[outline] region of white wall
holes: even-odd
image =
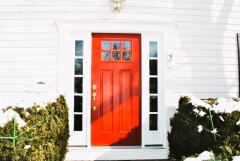
[[[172,75],[172,83],[173,99],[176,102],[180,94],[185,93],[192,94],[198,97],[204,98],[211,97],[238,97],[238,83],[237,54],[236,33],[240,32],[240,1],[234,0],[126,0],[124,11],[118,14],[111,13],[108,0],[13,0],[9,1],[5,0],[0,0],[0,104],[5,105],[7,101],[12,103],[24,101],[26,99],[31,100],[43,98],[52,98],[57,94],[58,86],[58,31],[55,22],[64,21],[101,20],[124,20],[153,21],[173,23],[176,27],[175,33],[172,40],[173,46],[173,57],[172,68],[168,69],[168,75]],[[37,82],[45,82],[44,92],[41,92],[42,87],[38,88]]]

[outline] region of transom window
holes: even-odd
[[[131,61],[131,57],[132,43],[130,40],[103,40],[101,43],[101,60],[104,61],[113,61],[117,62],[122,61]]]

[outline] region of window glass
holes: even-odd
[[[83,87],[82,89],[83,83],[82,85],[83,81],[83,78],[81,77],[75,77],[74,85],[74,89],[75,93],[82,93]]]
[[[74,96],[74,112],[82,112],[82,96]]]
[[[123,52],[123,60],[131,60],[131,55],[129,51],[125,52],[127,51]]]
[[[110,50],[110,41],[102,41],[102,50]]]
[[[83,59],[75,59],[75,75],[82,75],[83,73]]]
[[[157,62],[158,64],[157,60],[149,60],[149,63],[150,75],[157,75],[158,74],[157,65],[158,65]]]
[[[158,97],[156,96],[150,96],[150,112],[158,112]]]
[[[156,114],[150,114],[149,121],[149,130],[151,131],[158,130],[158,115]]]
[[[75,56],[83,56],[83,41],[82,40],[79,40],[75,41]]]
[[[156,93],[157,95],[158,91],[158,87],[157,78],[150,78],[149,89],[150,87],[150,93]]]
[[[152,41],[150,42],[149,43],[149,57],[157,57],[158,53],[157,52],[157,42]]]
[[[120,50],[120,41],[112,41],[112,49],[115,50]]]
[[[74,117],[74,131],[82,131],[82,115],[80,114],[75,114]]]

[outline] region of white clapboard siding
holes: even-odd
[[[193,36],[189,35],[191,36],[177,36],[174,41],[176,43],[194,43],[205,44],[203,45],[207,44],[211,45],[212,44],[217,44],[221,45],[228,44],[235,45],[235,48],[237,43],[236,41],[236,37],[232,38],[220,37],[221,36],[217,37],[209,37],[207,38],[203,36],[199,36],[197,37]]]
[[[1,92],[20,92],[24,91],[25,92],[34,92],[34,91],[30,89],[34,86],[30,85],[0,85]],[[56,85],[48,85],[47,87],[47,91],[49,92],[54,91],[56,91],[57,88]],[[38,92],[36,89],[35,92]]]
[[[14,84],[23,85],[36,84],[40,82],[47,84],[55,84],[56,86],[57,82],[57,77],[1,77],[0,82],[1,85],[9,85]]]
[[[237,65],[238,63],[236,58],[227,58],[221,57],[223,58],[219,57],[218,58],[214,57],[191,57],[190,55],[187,57],[177,57],[177,55],[174,59],[174,63],[177,64],[187,64],[185,63],[192,64],[217,64],[224,65],[222,64],[231,65],[235,65],[235,64]]]
[[[21,54],[24,55],[57,55],[58,53],[58,48],[38,48],[36,47],[32,48],[24,47],[26,48],[20,47],[22,48],[0,48],[0,55],[18,55],[16,54],[21,55]]]
[[[12,26],[10,25],[19,26],[47,26],[52,25],[54,24],[54,20],[20,20],[10,19],[6,19],[4,20],[0,20],[0,26]],[[8,10],[10,8],[8,7],[2,7]],[[2,11],[1,9],[0,14]],[[0,7],[2,10],[1,6]]]
[[[221,12],[221,17],[230,18],[228,17],[234,18],[238,18],[238,14],[236,12],[226,11],[219,11],[213,10],[210,12],[204,12],[197,10],[190,10],[184,9],[172,8],[161,6],[162,7],[148,6],[143,5],[141,6],[136,6],[135,4],[127,3],[127,7],[124,10],[125,13],[151,14],[168,15],[183,15],[187,16],[189,15],[193,16],[212,17],[216,17],[217,20]],[[44,5],[34,6],[7,6],[9,7],[4,6],[0,6],[0,13],[30,13],[49,12],[49,13],[56,12],[54,13],[71,12],[82,13],[98,11],[99,12],[105,12],[109,10],[109,6],[105,6],[101,5],[102,6],[85,3],[83,4],[85,5],[68,6],[64,6],[60,5],[56,6],[48,6]],[[40,21],[39,22],[35,22],[41,25]]]
[[[0,49],[1,47],[4,48],[16,48],[14,47],[19,48],[23,47],[34,48],[36,47],[41,48],[45,48],[43,47],[52,48],[57,48],[58,46],[58,42],[55,40],[47,41],[49,40],[37,41],[30,41],[24,40],[26,41],[19,40],[21,41],[0,41]]]
[[[179,85],[174,87],[176,92],[182,92],[186,93],[195,92],[210,92],[210,93],[214,92],[218,93],[219,92],[226,92],[224,91],[233,92],[238,92],[238,86],[230,85],[224,85],[226,86],[220,85],[196,85],[198,86],[194,85],[189,85],[189,84],[187,85]]]
[[[217,78],[228,79],[238,79],[238,72],[231,72],[227,71],[229,72],[221,71],[174,71],[174,77],[177,78],[204,78],[213,79]]]
[[[32,34],[25,33],[11,34],[7,34],[3,33],[1,34],[0,35],[0,41],[52,41],[54,40],[56,44],[58,40],[58,34],[56,33],[40,33],[42,34],[36,33],[30,33]]]
[[[57,74],[56,70],[48,70],[50,69],[44,70],[33,70],[27,69],[29,70],[0,70],[0,78],[3,77],[41,77],[39,76],[46,77],[56,77],[57,75]]]
[[[57,27],[51,26],[20,26],[16,27],[14,26],[10,26],[8,27],[0,27],[0,34],[3,33],[12,33],[10,34],[15,33],[55,33],[57,31],[56,28]],[[5,15],[4,18],[9,17]],[[1,18],[1,13],[0,15],[0,20]]]
[[[191,56],[192,57],[215,57],[215,58],[217,57],[222,58],[220,57],[231,58],[237,58],[237,51],[224,51],[220,49],[215,49],[217,50],[174,50],[174,56],[187,57]]]
[[[57,67],[58,65],[56,61],[54,62],[49,62],[45,61],[39,62],[41,61],[35,62],[31,61],[25,62],[27,61],[19,62],[10,61],[8,62],[1,62],[0,65],[0,70],[24,70],[29,69],[36,70],[34,69],[39,70],[39,69],[46,70],[57,70]]]
[[[238,72],[238,65],[230,65],[214,64],[174,64],[173,67],[175,71],[203,71],[203,72],[206,71],[227,71]]]
[[[0,55],[0,63],[5,62],[56,62],[57,60],[57,55]]]
[[[173,85],[175,86],[179,86],[186,85],[186,83],[191,86],[238,86],[238,80],[234,79],[217,79],[219,78],[214,79],[200,78],[202,79],[198,78],[193,78],[179,79],[175,78],[177,79],[173,79]]]
[[[183,49],[189,50],[187,49],[200,50],[213,50],[220,49],[225,51],[226,50],[235,51],[237,50],[236,45],[237,44],[219,44],[209,43],[211,44],[207,43],[175,43],[174,48],[177,49],[181,49],[185,50]]]
[[[178,23],[177,27],[180,29],[191,29],[208,30],[217,30],[221,31],[225,30],[226,31],[230,31],[232,30],[237,31],[240,25],[238,24],[221,23],[215,22],[211,22],[213,23],[209,22],[203,23],[196,22],[192,23],[194,22],[180,22],[182,23]],[[214,21],[215,18],[213,17],[212,16],[211,21]]]

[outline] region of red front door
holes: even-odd
[[[140,46],[141,36],[136,34],[92,34],[92,89],[91,128],[91,144],[94,146],[132,146],[141,145],[141,138],[140,95],[141,95],[140,90]]]

